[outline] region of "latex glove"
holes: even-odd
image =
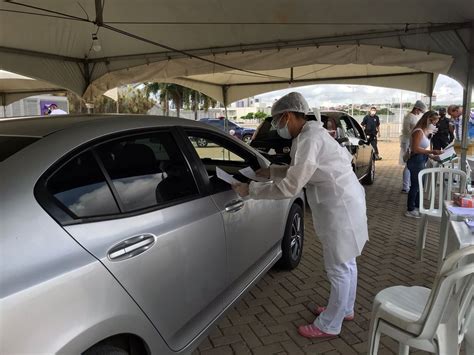
[[[245,183],[240,183],[238,184],[233,184],[232,187],[235,192],[241,197],[245,197],[249,195],[249,185]]]
[[[256,171],[256,174],[257,176],[269,179],[270,177],[270,168],[261,168]]]

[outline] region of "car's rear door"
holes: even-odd
[[[230,185],[216,177],[216,166],[245,181],[244,177],[240,175],[237,170],[250,166],[254,169],[259,169],[259,164],[256,157],[251,150],[220,134],[193,129],[188,129],[184,132],[189,139],[188,143],[202,163],[202,168],[208,176],[208,188],[221,214],[225,226],[227,241],[227,252],[229,275],[229,287],[239,290],[255,277],[265,264],[279,255],[280,242],[283,235],[288,205],[288,200],[255,200],[247,198],[241,199],[232,189]],[[198,138],[205,138],[210,144],[205,148],[197,147],[194,143]]]
[[[124,135],[85,149],[71,157],[56,171],[46,179],[45,189],[52,196],[52,200],[71,220],[63,224],[67,232],[100,261],[112,273],[151,320],[171,349],[176,350],[182,349],[204,329],[223,309],[222,296],[226,283],[226,250],[225,235],[221,214],[211,197],[201,194],[200,177],[193,172],[193,162],[187,161],[180,148],[179,138],[169,130]]]

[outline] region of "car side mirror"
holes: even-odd
[[[349,138],[347,137],[343,137],[341,138],[337,138],[336,140],[339,144],[344,145],[348,145],[345,143],[349,143]]]

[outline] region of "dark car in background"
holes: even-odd
[[[367,140],[364,130],[356,120],[345,112],[335,111],[321,111],[321,120],[330,133],[341,145],[346,147],[352,155],[353,159],[352,164],[353,169],[359,180],[364,184],[373,184],[375,177],[375,155],[372,147]],[[272,128],[271,123],[272,118],[268,117],[264,121],[257,129],[250,144],[254,148],[258,150],[268,159],[273,163],[280,164],[288,164],[292,161],[289,154],[291,148],[292,140],[284,139],[279,136],[276,130]],[[317,120],[314,115],[308,114],[308,120]]]
[[[224,128],[225,124],[225,118],[204,118],[199,120],[200,122],[208,124],[234,136],[246,143],[249,144],[256,129],[243,127],[232,121],[228,120],[226,129]],[[196,142],[199,147],[206,147],[209,143],[204,139]]]

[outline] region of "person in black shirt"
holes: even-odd
[[[370,114],[366,115],[363,119],[361,124],[364,128],[368,141],[372,146],[374,150],[376,160],[380,160],[382,159],[379,155],[377,144],[377,136],[379,133],[380,120],[376,113],[376,107],[372,106],[370,110]]]
[[[443,149],[451,143],[454,139],[454,127],[446,116],[446,108],[439,108],[439,114],[440,118],[436,126],[437,127],[437,131],[433,136],[431,140],[432,145],[434,150],[439,150]]]

